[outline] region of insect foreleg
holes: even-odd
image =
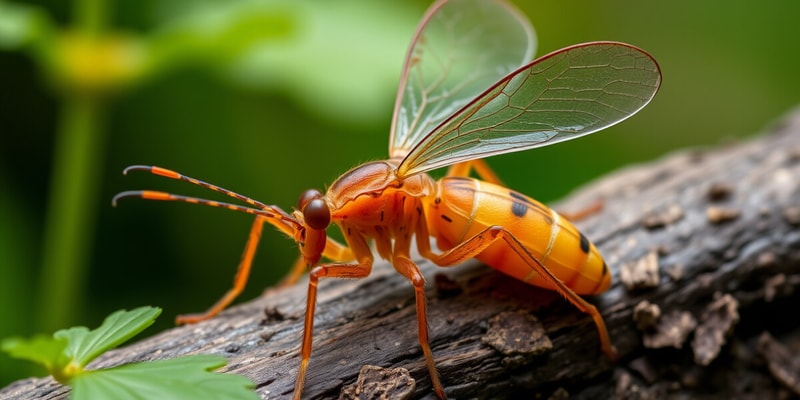
[[[233,287],[209,309],[205,313],[179,315],[176,319],[176,324],[196,323],[213,317],[230,305],[243,290],[247,282],[260,237],[263,230],[263,224],[269,219],[262,216],[257,216],[250,231],[248,240],[234,279]]]
[[[347,246],[336,241],[328,236],[323,253],[324,258],[337,262],[343,262],[355,260],[352,250]],[[308,267],[303,256],[299,256],[288,273],[281,280],[276,287],[281,287],[290,286],[296,283],[302,275],[308,271]]]
[[[569,288],[527,250],[519,240],[510,232],[500,226],[491,226],[441,254],[437,254],[432,251],[428,240],[418,240],[418,246],[421,254],[436,264],[442,266],[452,266],[477,256],[498,240],[503,240],[507,246],[511,249],[534,271],[546,280],[567,300],[581,311],[591,316],[597,328],[602,350],[609,359],[613,360],[617,358],[616,350],[611,343],[603,318],[597,309]]]
[[[417,265],[405,255],[395,255],[392,260],[392,264],[397,271],[411,281],[414,287],[415,293],[419,341],[422,348],[431,377],[433,387],[440,399],[445,399],[445,394],[439,379],[429,342],[426,302],[424,285],[425,283],[424,278]]]
[[[304,331],[301,349],[301,364],[299,368],[293,399],[300,400],[305,380],[306,372],[310,358],[312,349],[313,326],[318,283],[320,278],[328,277],[341,278],[363,278],[370,274],[373,263],[373,257],[370,249],[364,237],[355,233],[348,237],[348,242],[358,263],[350,264],[325,264],[313,268],[309,275],[309,282],[307,300],[307,307],[304,322]]]

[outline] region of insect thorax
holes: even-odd
[[[348,171],[338,178],[329,188],[326,194],[326,198],[331,206],[334,215],[343,211],[356,201],[363,201],[362,197],[377,198],[399,192],[411,197],[420,198],[432,193],[435,185],[432,179],[427,174],[419,174],[403,179],[397,177],[396,173],[397,162],[393,160],[382,160],[362,164]]]
[[[422,199],[435,191],[434,181],[427,174],[418,174],[402,180],[395,175],[396,162],[390,161],[377,161],[361,165],[347,172],[331,185],[326,196],[332,207],[332,220],[341,227],[346,237],[357,233],[365,238],[374,239],[381,257],[388,258],[392,242],[397,241],[409,243],[424,213]]]

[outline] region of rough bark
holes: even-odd
[[[613,266],[615,283],[609,291],[591,300],[602,313],[622,360],[612,363],[601,354],[593,322],[553,293],[519,283],[475,262],[444,270],[420,261],[428,282],[429,323],[434,355],[448,395],[453,398],[503,398],[518,395],[561,398],[568,394],[574,398],[609,397],[644,398],[760,393],[772,397],[799,396],[800,372],[794,357],[786,357],[785,349],[797,354],[800,347],[800,319],[796,314],[800,276],[800,114],[798,110],[752,141],[730,144],[716,149],[682,151],[650,164],[628,167],[580,190],[556,208],[569,211],[579,209],[600,199],[605,205],[601,212],[577,223]],[[346,386],[354,384],[363,365],[407,369],[417,385],[410,398],[435,398],[417,339],[413,292],[410,284],[383,261],[378,263],[368,279],[321,281],[317,310],[314,345],[303,398],[337,398]],[[225,371],[244,375],[255,381],[262,398],[289,398],[294,386],[307,287],[301,285],[268,291],[264,296],[233,308],[205,323],[175,328],[103,356],[93,364],[98,367],[198,353],[225,355],[230,361]],[[0,391],[0,398],[64,399],[69,391],[48,379],[31,379],[15,383]],[[394,380],[390,370],[377,379]],[[351,385],[345,393],[358,393]]]

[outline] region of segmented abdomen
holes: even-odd
[[[443,250],[451,248],[491,226],[502,226],[519,240],[527,250],[564,283],[578,294],[596,294],[607,290],[611,281],[610,273],[603,259],[593,244],[568,221],[544,205],[522,194],[501,186],[470,178],[448,177],[439,181],[437,197],[428,207],[428,228],[437,240],[438,246]],[[481,253],[477,258],[491,267],[530,284],[550,289],[554,288],[540,276],[502,241],[498,241]]]

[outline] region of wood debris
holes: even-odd
[[[764,332],[759,338],[758,346],[758,350],[762,357],[766,360],[769,371],[775,379],[792,391],[796,395],[800,396],[800,358],[797,357],[797,353],[772,337],[768,332]]]
[[[660,279],[658,265],[658,256],[656,251],[652,251],[643,257],[633,262],[622,264],[620,271],[620,280],[626,289],[630,291],[657,287]]]
[[[727,342],[727,338],[732,332],[734,327],[739,320],[738,305],[737,300],[727,293],[712,302],[704,311],[700,318],[700,323],[695,332],[694,338],[692,342],[695,363],[699,365],[706,366],[710,364],[718,355],[723,345]]]
[[[643,331],[648,330],[656,326],[661,316],[661,311],[658,305],[652,304],[645,300],[639,303],[634,307],[633,318],[636,323],[638,330]]]
[[[730,198],[735,188],[730,184],[721,182],[715,182],[717,183],[712,183],[708,190],[707,195],[708,200],[714,202],[722,201]]]
[[[645,215],[642,220],[642,223],[645,228],[653,230],[667,226],[683,218],[684,214],[683,210],[680,206],[672,204],[664,210],[658,211],[653,211]]]
[[[800,225],[800,205],[795,207],[789,207],[784,210],[783,214],[784,218],[789,224],[794,225]]]
[[[512,364],[523,362],[531,357],[546,353],[552,349],[552,343],[538,319],[534,316],[525,311],[506,311],[492,317],[489,321],[489,327],[486,333],[481,339],[482,343],[491,346],[506,356],[503,363]]]
[[[713,206],[711,206],[706,209],[706,216],[709,222],[713,224],[718,224],[734,220],[738,218],[741,214],[741,210],[736,208]]]
[[[697,325],[697,321],[689,312],[683,311],[671,311],[660,318],[658,322],[652,329],[645,332],[643,336],[643,342],[645,347],[650,348],[657,348],[672,347],[680,349],[683,345],[690,333],[694,330]]]
[[[339,400],[360,399],[407,399],[412,397],[416,387],[416,382],[410,375],[408,370],[404,368],[386,368],[370,365],[364,365],[361,369],[355,383],[343,387],[339,395]]]

